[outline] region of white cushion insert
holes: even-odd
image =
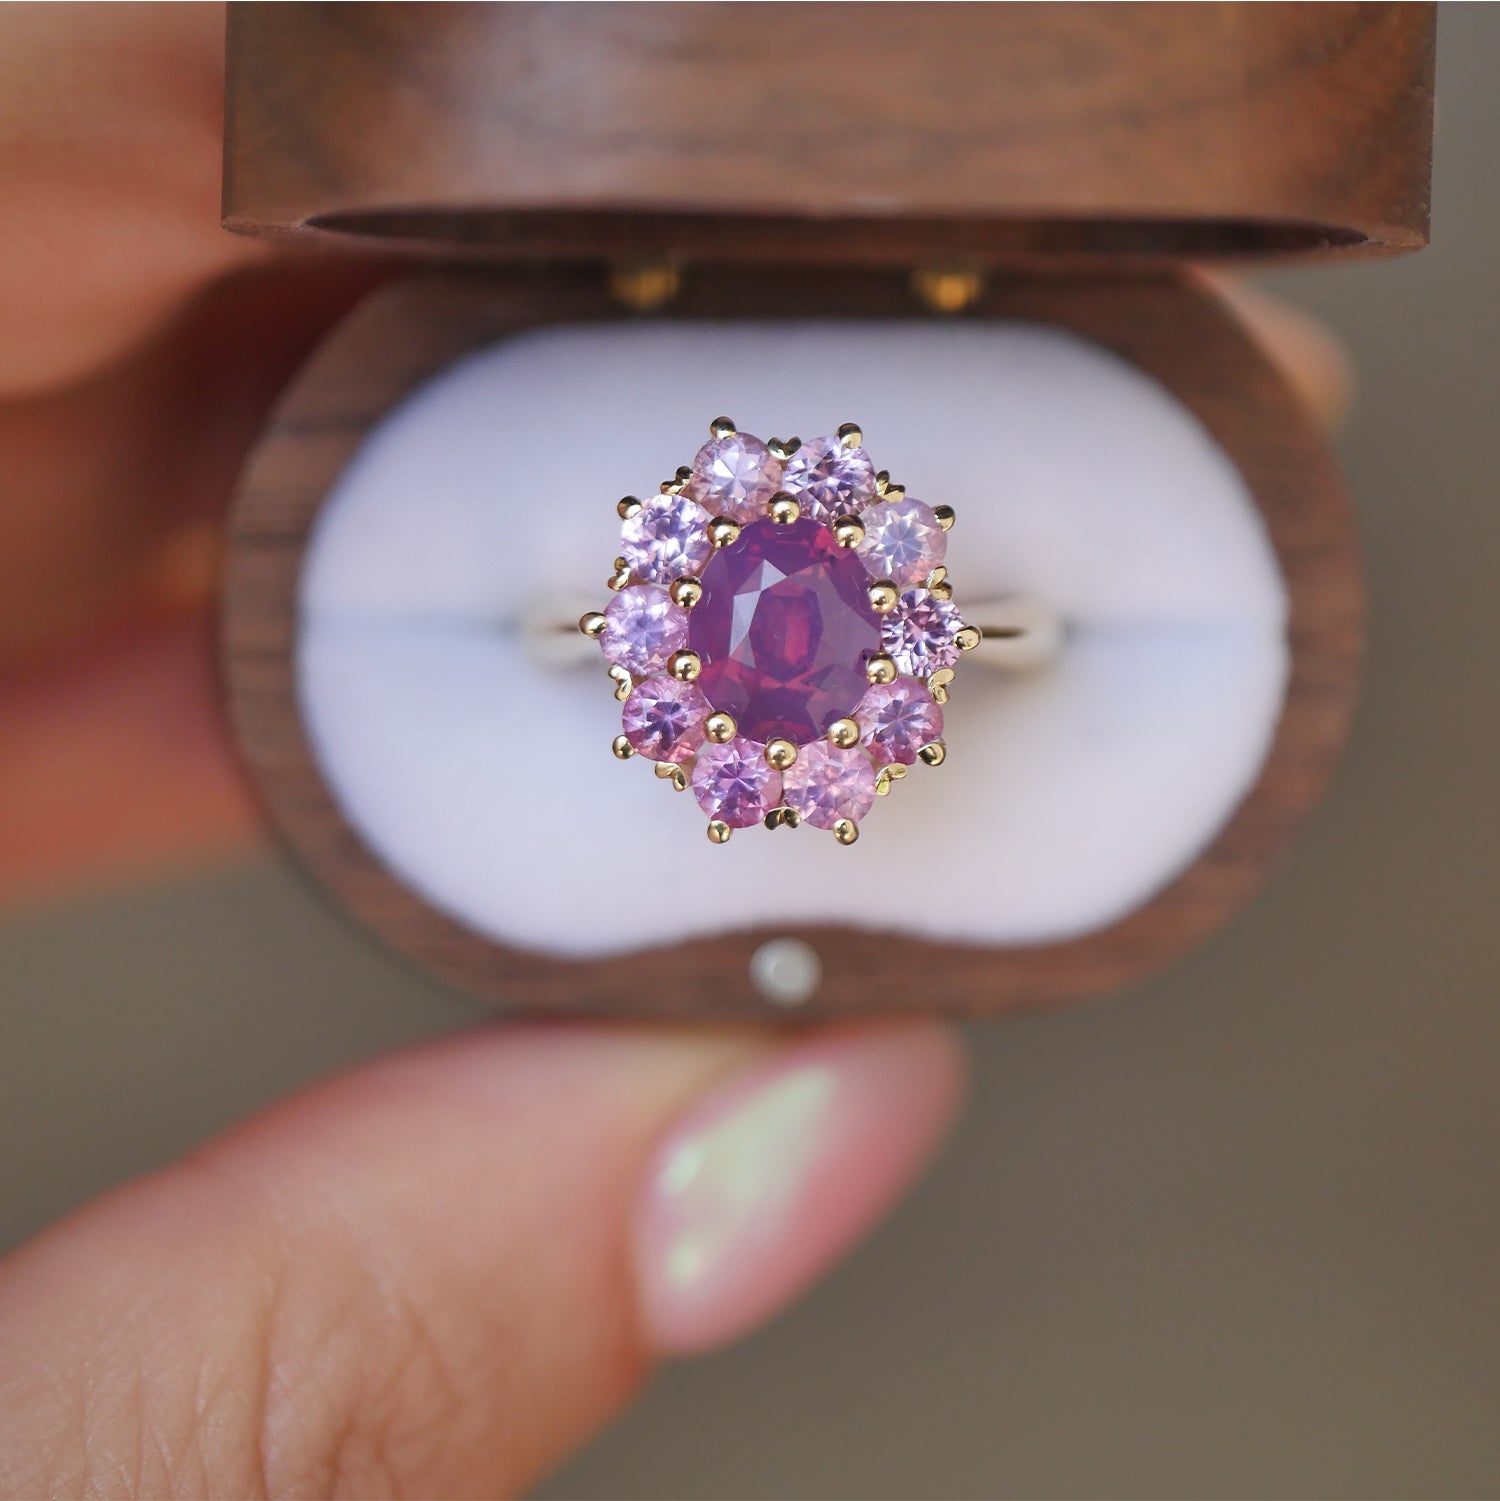
[[[316,527],[302,582],[298,668],[301,708],[324,776],[350,821],[400,878],[440,909],[494,939],[561,955],[603,955],[741,926],[834,920],[970,943],[1015,944],[1078,936],[1130,912],[1177,874],[1211,839],[1255,779],[1276,724],[1287,674],[1285,591],[1261,521],[1238,473],[1174,396],[1114,355],[1063,330],[1017,323],[662,324],[643,322],[529,332],[467,358],[427,383],[379,424],[339,480]],[[649,494],[693,453],[720,412],[755,434],[811,437],[858,420],[874,459],[919,498],[957,508],[948,561],[957,603],[1018,591],[1054,604],[1070,632],[1058,661],[1034,675],[1008,677],[964,661],[947,712],[948,763],[935,771],[920,765],[869,814],[852,849],[815,830],[738,832],[727,847],[710,846],[696,802],[608,751],[620,711],[602,669],[546,674],[522,650],[517,621],[539,594],[582,590],[604,604],[622,493]]]

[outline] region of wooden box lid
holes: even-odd
[[[1322,255],[1409,250],[1428,234],[1434,16],[1430,4],[754,4],[684,3],[231,5],[224,218],[237,231],[357,236],[472,254],[585,259],[673,256],[717,263],[990,264],[1018,259]]]

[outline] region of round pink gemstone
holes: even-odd
[[[657,675],[639,684],[625,702],[622,714],[622,728],[626,738],[640,755],[653,761],[681,764],[690,759],[704,741],[703,721],[711,711],[697,684]]]
[[[831,829],[842,817],[857,821],[868,813],[876,796],[877,774],[867,754],[858,747],[843,749],[822,740],[802,748],[795,763],[783,775],[784,802],[817,828]]]
[[[747,525],[736,542],[718,551],[702,574],[703,596],[689,616],[688,645],[703,661],[699,682],[713,708],[732,714],[743,734],[761,742],[780,736],[800,744],[820,738],[835,720],[850,715],[866,689],[864,658],[880,649],[880,619],[867,598],[868,576],[856,555],[839,546],[830,528],[803,517],[789,525],[763,520]]]
[[[829,523],[842,515],[856,515],[874,498],[876,486],[875,468],[863,447],[846,449],[838,438],[825,436],[804,442],[784,463],[781,481],[782,489],[798,498],[804,514]]]
[[[952,637],[965,625],[951,601],[941,600],[924,588],[914,588],[902,592],[896,610],[883,617],[882,629],[883,649],[894,661],[900,673],[913,677],[923,677],[936,670],[954,665],[960,652]]]
[[[923,583],[946,556],[947,536],[931,507],[917,499],[903,498],[876,502],[863,511],[859,518],[866,532],[857,550],[872,575],[878,579],[888,579],[903,587]]]
[[[706,744],[698,754],[691,776],[693,792],[700,806],[711,818],[720,819],[733,828],[752,826],[782,802],[782,775],[766,762],[764,745],[740,736],[726,744]]]
[[[631,572],[639,578],[668,583],[679,577],[697,575],[714,550],[707,529],[712,519],[704,508],[686,496],[662,494],[650,499],[622,527],[621,554]]]
[[[664,670],[670,655],[686,646],[688,627],[688,614],[673,602],[667,589],[655,584],[630,585],[616,594],[605,609],[605,625],[599,639],[606,659],[637,677]]]
[[[897,678],[893,683],[869,687],[854,716],[862,730],[862,740],[878,765],[894,762],[912,765],[922,747],[941,737],[943,730],[943,714],[926,685],[912,678]]]
[[[745,523],[764,516],[768,502],[780,489],[782,466],[760,439],[738,432],[710,441],[701,448],[694,461],[692,477],[684,491],[714,516]]]

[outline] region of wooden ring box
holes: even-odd
[[[249,769],[281,834],[338,901],[397,950],[481,997],[538,1010],[725,1019],[778,1015],[750,979],[751,958],[769,937],[794,936],[818,951],[823,978],[799,1018],[907,1010],[981,1012],[1092,995],[1156,968],[1211,931],[1252,894],[1323,786],[1350,720],[1362,635],[1361,579],[1349,509],[1328,447],[1286,381],[1187,261],[1393,253],[1426,242],[1434,20],[1428,5],[756,5],[634,4],[231,6],[224,219],[239,232],[372,241],[430,253],[435,265],[383,287],[340,324],[288,388],[248,464],[232,519],[222,635],[231,712]],[[1258,511],[1286,589],[1289,666],[1278,722],[1250,788],[1187,866],[1126,914],[1077,935],[1015,945],[956,941],[830,924],[733,926],[627,952],[570,956],[479,932],[392,871],[330,785],[299,706],[297,656],[304,557],[326,500],[376,425],[439,371],[527,330],[617,324],[638,316],[619,293],[653,284],[638,269],[667,268],[654,321],[821,320],[898,325],[931,316],[912,288],[925,270],[959,270],[983,288],[958,317],[977,324],[1023,321],[1083,336],[1165,388],[1230,461]],[[576,852],[530,848],[505,858],[576,861]],[[597,895],[579,883],[580,921]]]

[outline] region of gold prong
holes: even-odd
[[[879,470],[876,475],[876,488],[879,495],[884,496],[890,484],[890,474],[888,470]]]
[[[601,635],[607,624],[607,617],[601,612],[592,611],[584,614],[579,621],[579,629],[583,634],[595,639]]]
[[[705,736],[715,744],[726,744],[734,738],[738,731],[737,723],[730,714],[720,711],[708,716],[704,723]]]
[[[768,829],[773,829],[784,826],[790,828],[797,828],[800,823],[800,815],[796,810],[788,806],[783,805],[769,811],[763,818],[763,825]]]
[[[935,517],[944,531],[948,531],[953,527],[955,519],[955,513],[952,507],[947,505],[940,505],[933,508]]]
[[[899,592],[894,584],[887,579],[871,584],[867,589],[867,596],[874,610],[880,614],[887,614],[894,610],[899,602]]]
[[[630,695],[633,686],[631,677],[626,669],[616,664],[611,666],[608,670],[608,675],[615,684],[614,697],[619,701],[625,701]]]
[[[928,675],[926,681],[930,690],[935,690],[940,687],[945,688],[953,682],[956,674],[953,667],[944,667],[935,670]]]
[[[618,760],[629,760],[635,753],[634,747],[625,735],[621,734],[615,737],[612,744],[613,753]]]
[[[795,437],[785,440],[773,437],[767,441],[767,447],[772,456],[779,460],[784,461],[793,455],[800,446],[800,439]]]
[[[785,771],[795,763],[797,756],[797,747],[789,740],[778,737],[768,741],[765,747],[765,759],[772,768],[779,771]]]
[[[854,516],[843,516],[836,519],[833,530],[837,541],[842,548],[855,548],[864,540],[865,530],[862,523]]]
[[[617,512],[621,519],[628,520],[637,514],[641,509],[643,503],[639,498],[628,494],[617,503]]]
[[[733,831],[729,824],[719,819],[715,819],[710,821],[707,827],[707,835],[711,843],[718,845],[727,843]]]
[[[630,577],[630,571],[625,558],[621,556],[614,559],[614,572],[607,581],[607,586],[613,591],[618,592],[628,585]]]
[[[709,529],[710,540],[715,548],[722,548],[733,544],[740,535],[740,525],[727,518],[718,518],[711,523]]]
[[[938,600],[946,602],[952,600],[953,590],[951,584],[945,581],[928,586],[930,594]]]
[[[939,564],[929,574],[925,582],[925,587],[931,590],[947,581],[947,570],[945,566]]]
[[[801,513],[800,505],[794,497],[783,492],[774,496],[768,506],[768,513],[772,521],[779,525],[787,525],[797,520]]]
[[[933,767],[940,766],[946,758],[946,748],[944,740],[938,739],[921,748],[918,752],[918,756],[926,764]]]
[[[680,494],[692,477],[692,469],[687,466],[679,466],[672,480],[662,482],[659,488],[661,493],[667,495],[676,495]]]
[[[701,660],[697,653],[690,650],[678,650],[670,656],[667,664],[670,675],[679,681],[690,682],[695,680],[701,672]]]
[[[654,767],[654,773],[658,779],[669,781],[675,790],[680,791],[685,790],[687,785],[686,774],[680,766],[664,762],[655,762]]]
[[[882,653],[871,656],[866,663],[866,677],[872,684],[889,684],[898,676],[895,662],[887,655]]]
[[[900,500],[906,495],[906,485],[888,481],[884,493],[885,499]]]
[[[888,765],[880,771],[877,776],[875,789],[877,796],[888,796],[895,781],[890,774],[890,769]]]
[[[833,826],[833,832],[837,841],[842,845],[851,845],[858,840],[858,826],[853,820],[846,818],[839,818]]]
[[[859,743],[861,733],[859,724],[851,717],[845,717],[837,720],[829,726],[826,735],[830,743],[839,748],[850,749]]]
[[[856,423],[844,423],[837,429],[837,436],[844,448],[850,450],[861,447],[863,443],[863,432]]]
[[[948,688],[944,685],[939,684],[930,686],[930,693],[934,702],[940,706],[945,705],[949,700]]]
[[[978,647],[982,639],[982,634],[978,628],[971,626],[965,626],[955,633],[954,641],[961,651],[971,651]]]
[[[734,421],[728,417],[720,416],[712,421],[710,425],[711,436],[715,438],[723,438],[733,435],[737,430]]]
[[[673,601],[683,609],[690,610],[701,600],[703,593],[702,583],[695,577],[686,575],[675,580],[670,587],[670,593]]]

